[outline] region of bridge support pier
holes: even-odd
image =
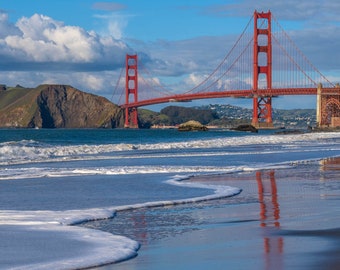
[[[131,108],[125,108],[125,122],[124,127],[127,128],[138,128],[138,113],[137,108],[133,107]]]
[[[258,128],[273,128],[272,117],[272,99],[269,92],[266,96],[259,95],[258,90],[264,88],[270,91],[272,87],[272,52],[271,29],[271,12],[263,13],[265,12],[260,13],[256,11],[254,13],[254,24],[253,65],[253,114],[252,125]],[[261,74],[265,75],[266,79],[265,81],[266,85],[259,85],[259,75]],[[260,65],[259,61],[262,63],[266,61],[266,65]]]
[[[273,128],[272,117],[272,101],[271,97],[254,97],[253,100],[253,114],[252,125],[257,128]]]
[[[126,100],[125,104],[127,105],[125,109],[125,122],[124,127],[127,128],[138,128],[138,112],[136,107],[129,107],[128,105],[130,102],[130,96],[132,96],[133,100],[132,102],[137,102],[138,100],[138,74],[137,55],[126,55],[126,82],[125,80],[126,86]]]
[[[332,89],[328,89],[326,90],[322,88],[322,84],[319,84],[317,91],[317,108],[316,117],[318,127],[322,128],[329,127],[333,128],[340,127],[340,85],[338,84]]]

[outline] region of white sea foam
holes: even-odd
[[[266,150],[258,151],[252,151],[251,154],[269,156],[275,154],[280,154],[287,157],[287,161],[266,164],[260,162],[239,166],[217,166],[169,165],[154,165],[126,166],[122,165],[116,166],[100,166],[100,163],[96,162],[96,167],[91,167],[87,165],[83,167],[81,162],[75,163],[71,166],[39,166],[34,166],[34,163],[41,161],[40,158],[29,162],[32,164],[28,167],[7,166],[0,171],[0,180],[28,179],[31,178],[56,177],[65,177],[87,175],[120,175],[143,174],[178,174],[182,173],[201,174],[211,174],[239,172],[270,168],[274,166],[286,166],[300,162],[297,159],[289,160],[288,152],[293,157],[295,151],[302,153],[307,153],[310,151],[314,151],[317,146],[320,151],[320,146],[323,142],[318,141],[312,141],[313,147],[304,147],[297,150],[296,147],[292,147],[290,142],[286,148],[276,150],[275,147],[270,147]],[[135,154],[100,156],[86,156],[81,158],[78,156],[70,156],[69,159],[61,158],[62,159],[53,158],[52,160],[44,159],[43,162],[54,161],[62,161],[79,160],[93,159],[97,160],[106,159],[114,160],[133,159],[150,159],[183,158],[188,157],[191,159],[195,157],[206,158],[221,156],[228,157],[228,156],[249,155],[251,152],[239,151],[234,151],[230,152],[226,150],[213,151],[185,152],[169,152],[169,151],[153,153],[145,155],[135,152]],[[320,152],[328,153],[333,147],[334,149],[340,145],[330,146],[329,141]],[[323,157],[317,157],[310,160],[318,160]],[[335,139],[337,137],[330,136],[325,137]],[[313,136],[314,139],[319,137]],[[48,151],[53,151],[53,148]]]
[[[78,176],[109,175],[131,175],[136,174],[140,175],[145,174],[188,174],[192,175],[207,174],[223,174],[247,171],[253,171],[263,169],[278,168],[279,165],[281,168],[289,166],[292,162],[288,162],[281,164],[264,164],[249,166],[171,166],[124,166],[118,167],[72,168],[58,168],[40,167],[18,168],[9,168],[0,170],[0,180],[16,180],[21,179],[44,178],[69,177]]]
[[[7,180],[22,179],[52,177],[67,177],[85,175],[116,175],[139,174],[158,174],[181,173],[228,173],[242,171],[242,167],[225,167],[203,166],[121,166],[123,167],[80,168],[76,169],[72,168],[52,168],[44,167],[14,168],[5,169],[0,171],[0,180]]]
[[[200,197],[166,201],[161,201],[151,202],[129,205],[81,210],[57,211],[12,211],[4,210],[0,211],[0,226],[4,232],[8,230],[12,233],[5,233],[1,235],[2,241],[10,246],[17,244],[12,239],[20,238],[21,251],[26,248],[35,251],[40,256],[33,258],[29,258],[26,253],[22,254],[18,252],[11,256],[21,256],[21,260],[17,263],[15,258],[5,258],[13,263],[7,268],[14,269],[76,269],[96,266],[128,259],[136,255],[139,245],[137,242],[122,236],[114,235],[105,232],[77,227],[78,226],[64,226],[78,224],[85,221],[109,218],[113,217],[117,211],[125,211],[133,209],[153,207],[189,203],[226,197],[235,195],[241,192],[240,188],[188,183],[181,181],[189,176],[185,175],[172,177],[167,183],[183,186],[210,189],[214,190],[213,194]],[[53,249],[53,256],[47,259],[43,256]],[[44,242],[43,249],[40,244],[42,240]],[[67,258],[65,256],[64,250],[67,250]],[[76,251],[74,248],[75,244],[77,247]],[[24,261],[24,265],[19,263]]]
[[[288,149],[293,149],[302,144],[311,144],[316,143],[321,146],[324,144],[328,144],[339,139],[339,133],[314,133],[287,135],[259,135],[240,137],[234,137],[176,142],[132,145],[121,143],[122,144],[76,145],[67,146],[63,145],[47,145],[32,141],[8,142],[0,144],[0,164],[10,164],[49,161],[82,160],[91,159],[94,155],[97,158],[110,158],[106,155],[126,151],[155,150],[180,149],[197,149],[220,148],[251,145],[280,145]],[[339,146],[338,140],[336,145]]]
[[[0,225],[1,231],[8,231],[11,233],[1,235],[2,242],[7,244],[9,248],[14,248],[19,245],[18,252],[14,253],[10,253],[14,258],[0,258],[10,262],[6,269],[76,269],[116,262],[136,256],[139,245],[137,242],[122,236],[114,235],[101,231],[94,230],[71,226],[62,226],[86,220],[93,220],[101,218],[108,218],[114,216],[114,210],[106,209],[90,209],[86,210],[58,211],[0,211]],[[29,253],[23,250],[31,250]],[[21,257],[18,261],[16,256]],[[33,253],[34,257],[29,257]],[[47,258],[44,257],[48,254]]]

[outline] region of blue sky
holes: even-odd
[[[237,1],[223,0],[143,0],[106,1],[86,0],[10,0],[0,4],[0,82],[9,85],[20,84],[31,88],[43,83],[70,84],[82,90],[110,98],[121,69],[124,64],[125,53],[137,52],[149,60],[148,67],[155,77],[169,82],[176,81],[176,85],[187,85],[195,83],[189,78],[203,78],[210,73],[228,52],[233,43],[243,30],[255,10],[266,11],[270,9],[275,17],[294,40],[300,49],[317,68],[333,82],[340,82],[340,34],[340,19],[338,15],[340,4],[338,0],[282,0],[277,1],[265,0],[241,0]],[[276,108],[315,107],[314,97],[306,97],[304,104],[294,102],[294,98],[282,98]],[[227,99],[229,103],[251,106],[251,102]],[[218,100],[210,100],[211,104]]]
[[[145,40],[152,40],[163,39],[176,40],[194,37],[204,35],[219,35],[233,32],[238,33],[242,31],[253,11],[253,8],[250,13],[241,18],[237,16],[230,17],[215,15],[213,10],[209,11],[215,6],[225,4],[226,1],[199,1],[195,0],[177,1],[158,1],[152,0],[140,1],[132,0],[100,2],[91,0],[60,0],[56,1],[48,0],[12,0],[0,5],[2,9],[8,12],[11,21],[15,22],[23,16],[30,17],[36,13],[45,15],[69,25],[77,25],[89,31],[92,30],[106,34],[110,32],[109,23],[116,23],[116,32],[121,31],[124,38],[129,38]],[[223,26],[223,25],[233,24],[232,28]],[[236,1],[229,1],[230,4]],[[215,27],[219,25],[222,27]]]

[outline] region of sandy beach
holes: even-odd
[[[307,162],[300,164],[292,164],[290,168],[266,170],[262,171],[204,177],[194,177],[190,181],[228,185],[242,188],[243,192],[235,197],[200,203],[193,205],[189,204],[163,208],[143,209],[118,213],[115,219],[93,223],[86,225],[98,227],[100,223],[101,229],[126,236],[140,242],[141,247],[136,258],[118,264],[110,265],[95,269],[246,269],[340,269],[340,210],[339,206],[340,194],[340,158],[334,158],[320,162]]]

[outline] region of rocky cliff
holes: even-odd
[[[80,91],[70,86],[62,85],[42,85],[36,88],[21,88],[23,87],[8,88],[4,91],[0,91],[0,127],[28,127],[32,128],[36,127],[43,128],[115,128],[124,126],[123,111],[118,107],[103,97],[98,96]]]

